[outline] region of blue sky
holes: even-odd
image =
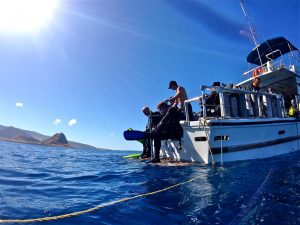
[[[142,149],[139,143],[125,141],[122,136],[123,131],[129,127],[141,130],[145,127],[146,119],[141,112],[143,105],[149,105],[153,109],[162,100],[175,94],[168,88],[168,82],[173,79],[186,88],[189,98],[200,95],[200,85],[218,81],[236,83],[244,79],[241,74],[247,69],[246,56],[254,46],[247,36],[240,33],[248,28],[238,1],[225,0],[198,1],[134,0],[60,0],[48,26],[34,32],[18,32],[0,31],[0,124],[32,130],[48,135],[52,135],[57,132],[64,132],[68,139],[101,147],[117,149]],[[300,47],[300,1],[282,0],[245,0],[245,5],[260,42],[268,38],[283,36],[290,40],[295,46]],[[70,120],[74,121],[72,127],[68,124]],[[52,123],[57,119],[57,125]]]

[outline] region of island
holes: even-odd
[[[102,148],[97,148],[93,146],[76,142],[72,141],[68,141],[64,133],[57,133],[52,136],[49,136],[38,133],[38,132],[26,130],[18,128],[11,126],[6,126],[0,125],[0,140],[5,141],[20,143],[41,145],[52,146],[64,147],[75,148],[96,149],[103,150]]]

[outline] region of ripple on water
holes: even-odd
[[[193,164],[184,166],[180,165],[150,165],[138,160],[126,160],[121,157],[130,153],[122,151],[105,151],[57,148],[0,142],[0,149],[2,153],[0,157],[0,218],[32,218],[63,214],[87,209],[94,206],[122,198],[155,191],[190,179],[199,176],[199,178],[188,184],[155,195],[139,198],[108,207],[76,217],[53,222],[53,224],[114,224],[193,224],[300,224],[300,153],[294,153],[287,156],[261,160],[230,163],[215,167]]]

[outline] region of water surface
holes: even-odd
[[[183,166],[165,166],[151,165],[137,160],[123,159],[122,156],[134,153],[122,151],[107,151],[80,149],[69,149],[65,148],[0,142],[0,219],[23,219],[44,217],[64,214],[87,209],[100,204],[157,190],[191,179],[197,176],[200,177],[192,182],[158,194],[135,199],[107,207],[75,217],[46,222],[32,223],[26,224],[60,224],[64,225],[97,224],[203,224],[300,224],[300,152],[268,159],[237,162],[214,166],[207,166],[198,164]]]

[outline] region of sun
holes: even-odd
[[[35,31],[47,26],[51,19],[53,15],[54,10],[56,9],[58,4],[58,0],[0,0],[0,31],[7,31],[22,32]]]

